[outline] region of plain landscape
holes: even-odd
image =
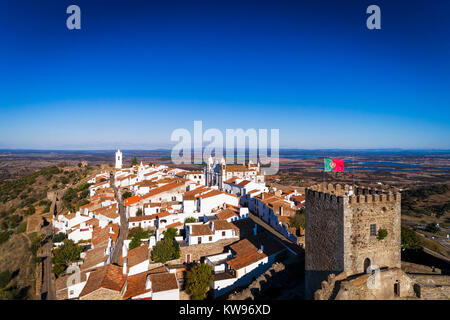
[[[365,150],[280,150],[280,169],[278,175],[266,177],[266,184],[284,190],[296,190],[303,193],[305,188],[319,182],[357,184],[380,186],[387,185],[394,186],[402,190],[402,225],[415,229],[422,237],[421,244],[428,254],[411,261],[440,267],[446,272],[450,255],[450,246],[446,238],[450,228],[450,152],[445,151]],[[47,198],[48,191],[64,189],[70,186],[77,186],[77,196],[64,200],[65,208],[77,208],[86,203],[87,192],[83,186],[83,182],[87,177],[113,165],[113,151],[70,151],[2,150],[0,154],[0,273],[1,299],[36,299],[36,279],[39,275],[39,245],[43,240],[39,234],[39,229],[35,225],[38,217],[44,217],[50,213],[50,202]],[[154,150],[150,151],[126,150],[124,154],[124,164],[128,166],[136,156],[138,162],[165,164],[171,167],[177,167],[170,162],[170,150]],[[345,172],[323,173],[323,157],[341,158],[345,160]],[[202,165],[177,166],[186,169],[203,169]]]

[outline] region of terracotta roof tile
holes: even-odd
[[[158,292],[176,289],[178,289],[178,283],[175,274],[166,272],[167,273],[160,273],[152,274],[149,276],[151,281],[152,289],[153,292]]]
[[[79,298],[85,296],[88,294],[93,292],[98,289],[103,288],[109,289],[115,291],[121,291],[124,285],[126,280],[126,276],[122,274],[122,268],[118,266],[110,264],[106,266],[100,267],[91,273],[89,276],[85,286],[80,294]]]
[[[125,206],[129,206],[138,202],[141,200],[141,196],[137,195],[135,196],[133,196],[125,199],[124,202]]]
[[[212,235],[214,234],[208,224],[198,224],[196,225],[191,225],[191,232],[190,236],[197,236]]]

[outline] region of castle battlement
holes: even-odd
[[[326,183],[319,183],[321,184],[314,185],[306,189],[306,195],[311,196],[317,199],[322,199],[334,203],[341,203],[346,200],[347,200],[349,204],[366,203],[388,203],[400,201],[401,197],[399,192],[393,188],[385,189],[366,187],[354,186]]]

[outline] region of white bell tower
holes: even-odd
[[[121,169],[122,167],[122,153],[119,148],[115,154],[115,168],[117,169]]]

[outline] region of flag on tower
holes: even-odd
[[[336,172],[337,171],[344,171],[344,160],[342,159],[338,159],[324,158],[324,170],[327,172],[332,171]]]

